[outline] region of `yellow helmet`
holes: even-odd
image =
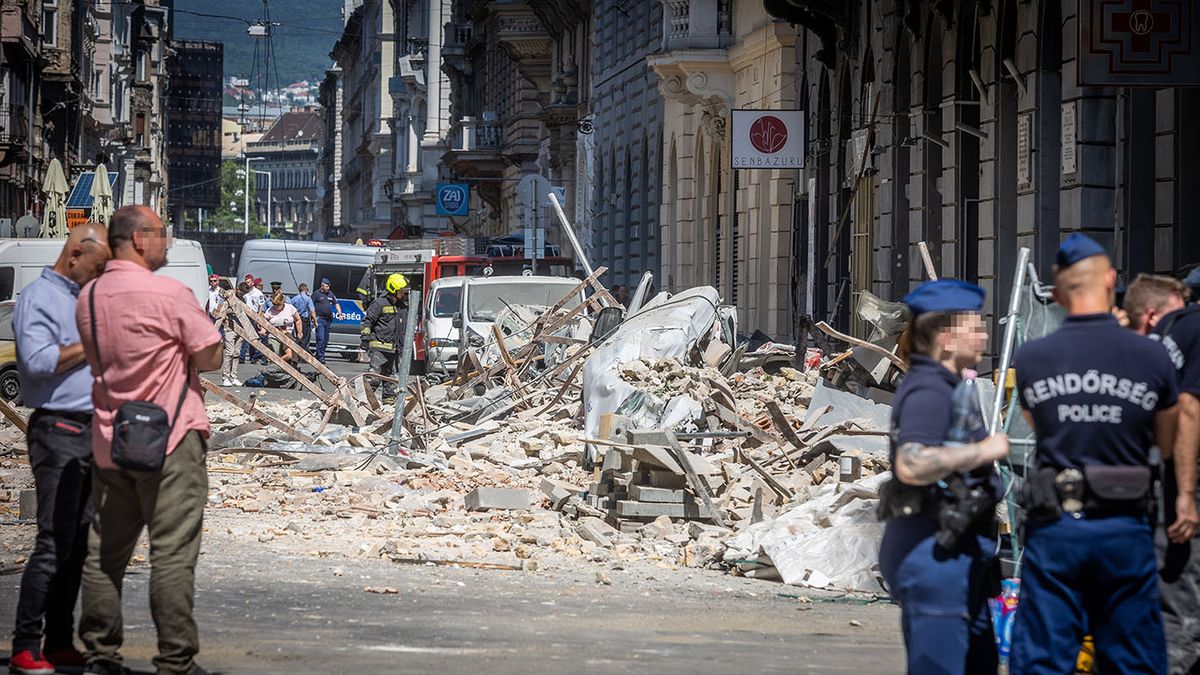
[[[393,273],[387,278],[385,286],[388,293],[396,293],[402,290],[408,286],[408,281],[404,275],[399,273]]]

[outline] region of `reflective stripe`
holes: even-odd
[[[364,327],[360,330],[360,334],[363,335],[369,336],[371,333],[371,329],[368,327]]]
[[[391,305],[383,307],[381,311],[385,314],[392,314],[396,313],[396,307]]]
[[[361,288],[356,288],[356,292],[361,294],[364,295],[369,295],[369,292]]]
[[[395,348],[392,343],[388,343],[382,342],[375,340],[371,340],[368,344],[370,349],[371,348],[390,350]]]

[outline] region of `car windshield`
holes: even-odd
[[[460,311],[461,301],[461,286],[448,286],[438,289],[433,293],[432,310],[432,316],[439,318],[451,318],[455,313]]]
[[[488,283],[471,285],[468,297],[468,312],[470,321],[494,321],[497,314],[508,305],[552,306],[560,300],[576,286],[576,282],[572,280],[561,282],[550,282],[539,280],[535,282],[514,280],[513,282]],[[569,308],[578,304],[579,298],[574,296],[565,306]]]
[[[12,323],[12,319],[14,304],[0,304],[0,340],[15,340]]]

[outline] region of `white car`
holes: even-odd
[[[456,370],[460,337],[460,326],[465,326],[467,342],[478,349],[491,340],[491,325],[501,310],[515,305],[552,306],[579,285],[579,280],[570,277],[520,276],[466,277],[457,276],[438,279],[430,284],[429,299],[425,304],[424,320],[427,350],[427,373],[448,376]],[[564,306],[569,309],[583,301],[582,293]]]

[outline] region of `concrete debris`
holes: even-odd
[[[547,570],[573,562],[613,568],[640,561],[668,567],[726,568],[745,576],[823,588],[878,592],[875,564],[881,527],[874,519],[873,502],[889,467],[885,448],[889,406],[822,380],[824,351],[796,349],[760,338],[751,349],[733,334],[737,314],[708,287],[653,298],[602,341],[590,342],[591,318],[601,306],[615,304],[593,277],[579,284],[595,291],[584,304],[567,300],[531,313],[521,306],[503,319],[502,338],[464,355],[457,373],[436,386],[412,385],[401,400],[403,432],[391,438],[392,407],[356,404],[361,423],[317,400],[276,402],[253,396],[247,401],[212,386],[206,399],[212,423],[209,512],[227,515],[230,532],[252,544],[290,549],[303,555],[377,557],[404,564],[457,565],[492,570]],[[18,493],[32,487],[21,433],[0,422],[0,512],[28,512]]]

